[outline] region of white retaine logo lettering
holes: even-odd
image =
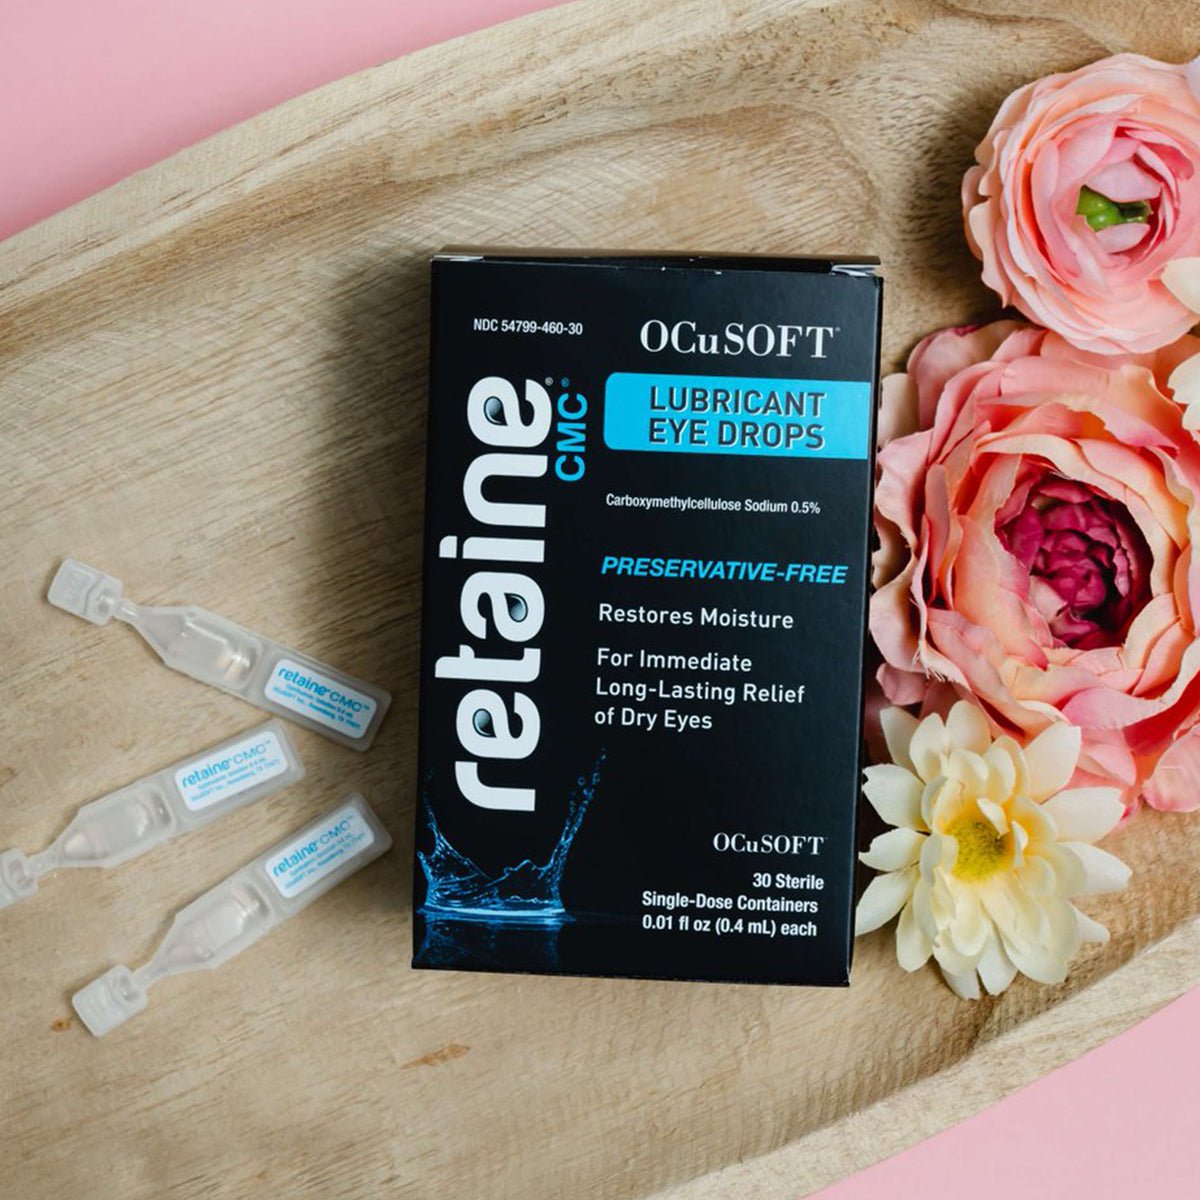
[[[523,760],[536,750],[540,734],[540,716],[535,700],[517,686],[536,682],[540,671],[540,650],[527,644],[540,632],[545,615],[544,593],[528,572],[529,566],[544,563],[545,543],[541,536],[521,536],[524,530],[545,530],[547,512],[542,504],[506,501],[496,496],[506,478],[537,478],[547,474],[547,455],[531,452],[549,436],[553,414],[550,396],[540,384],[526,379],[522,399],[510,381],[492,375],[477,381],[466,398],[469,429],[485,449],[467,466],[462,485],[466,513],[482,530],[464,538],[444,536],[438,544],[438,557],[485,563],[464,581],[458,605],[465,632],[480,642],[496,636],[522,647],[517,655],[481,655],[469,642],[460,644],[456,654],[437,658],[435,677],[481,684],[463,694],[456,711],[456,735],[464,755],[455,762],[455,779],[461,794],[472,804],[486,809],[531,812],[536,806],[536,788],[490,785],[484,767],[487,760]]]
[[[827,357],[827,344],[835,336],[836,326],[806,325],[729,322],[718,332],[699,331],[696,321],[684,320],[668,323],[659,319],[650,319],[641,326],[639,341],[645,350],[655,353],[670,349],[678,353],[729,356],[748,354],[758,358],[792,356],[800,353],[816,360]]]

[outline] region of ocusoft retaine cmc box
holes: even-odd
[[[872,261],[683,257],[595,257],[446,253],[434,259],[414,965],[421,967],[844,985],[849,971],[881,283]]]

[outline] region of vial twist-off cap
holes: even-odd
[[[73,1007],[87,1029],[97,1037],[104,1036],[147,1007],[149,997],[127,966],[118,964],[74,995],[72,1001]]]
[[[98,625],[104,625],[110,620],[123,596],[123,583],[118,579],[69,557],[62,562],[51,584],[47,597],[51,604]]]
[[[0,853],[0,910],[30,896],[38,890],[37,875],[31,868],[27,857],[21,850],[13,848]]]

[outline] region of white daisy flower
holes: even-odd
[[[881,720],[892,762],[867,768],[864,794],[891,830],[875,838],[861,860],[882,874],[870,882],[857,906],[856,935],[875,930],[899,914],[896,936],[897,958],[904,970],[915,971],[933,956],[951,988],[962,998],[978,999],[981,985],[992,995],[1004,991],[1019,971],[1044,984],[1060,983],[1081,942],[1107,942],[1108,931],[1073,905],[1074,898],[1122,889],[1131,872],[1118,858],[1092,845],[1118,823],[1124,812],[1118,789],[1092,787],[1063,790],[1075,770],[1080,748],[1080,730],[1064,723],[1054,724],[1023,748],[1009,736],[993,739],[983,711],[960,700],[945,720],[934,714],[919,721],[900,708],[884,709]]]

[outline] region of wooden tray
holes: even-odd
[[[159,667],[123,628],[94,629],[53,610],[42,599],[53,567],[68,552],[119,574],[139,600],[199,602],[391,686],[397,701],[376,748],[362,758],[298,730],[307,783],[113,874],[62,872],[33,900],[0,915],[0,1191],[18,1198],[517,1197],[521,1200],[796,1197],[956,1120],[1132,1023],[1200,978],[1200,819],[1143,814],[1111,843],[1138,870],[1129,892],[1090,905],[1115,933],[1057,990],[1018,983],[1001,1000],[962,1004],[928,971],[904,976],[884,934],[863,942],[848,992],[409,972],[408,955],[428,255],[445,242],[882,254],[888,275],[886,365],[893,369],[920,333],[994,311],[959,231],[958,180],[997,103],[1018,82],[1123,48],[1179,59],[1195,51],[1189,4],[1064,0],[1052,21],[1026,0],[937,5],[891,0],[834,4],[587,0],[388,64],[300,99],[194,148],[0,246],[0,670],[6,699],[0,743],[0,843],[38,849],[83,801],[254,722],[254,710]],[[374,799],[397,839],[395,852],[222,971],[163,984],[137,1023],[99,1043],[70,1019],[69,994],[110,964],[139,959],[176,907],[353,786]]]

